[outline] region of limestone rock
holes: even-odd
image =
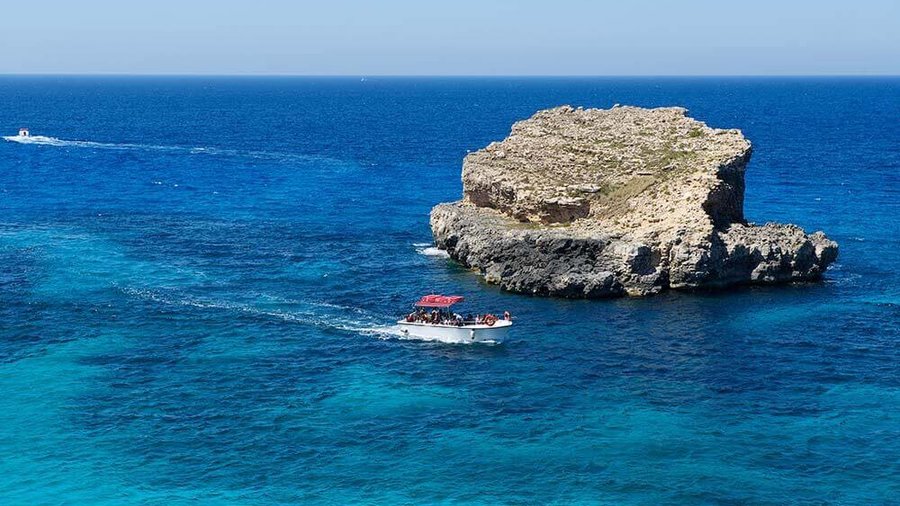
[[[837,244],[818,232],[809,236],[796,226],[772,224],[756,226],[743,222],[744,173],[752,147],[739,131],[713,129],[687,116],[683,108],[644,109],[618,106],[608,110],[571,108],[566,106],[539,112],[530,119],[514,124],[510,137],[467,156],[463,165],[464,198],[461,202],[439,205],[432,211],[431,224],[437,245],[447,250],[453,258],[481,272],[487,281],[512,291],[563,297],[597,297],[652,294],[668,288],[691,289],[749,283],[773,283],[818,279],[837,256]]]

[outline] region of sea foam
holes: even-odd
[[[434,246],[430,243],[416,243],[412,245],[416,248],[417,253],[427,256],[439,258],[450,258],[449,253],[445,250],[438,248]]]
[[[145,149],[168,150],[177,150],[177,147],[147,145],[123,143],[107,143],[79,140],[66,140],[53,137],[34,135],[36,136],[3,136],[4,140],[21,144],[52,146],[57,147],[76,147],[100,149]]]
[[[257,150],[239,150],[218,148],[214,147],[162,145],[130,143],[113,143],[82,140],[67,140],[54,137],[37,135],[25,136],[2,136],[5,141],[28,145],[109,150],[121,150],[144,151],[191,155],[201,155],[217,157],[232,157],[281,162],[306,163],[313,162],[339,165],[344,162],[324,156]]]
[[[311,301],[302,301],[258,295],[261,300],[257,303],[240,302],[229,300],[192,296],[175,291],[146,288],[115,286],[119,291],[128,296],[162,305],[190,307],[198,309],[219,310],[232,313],[281,320],[307,326],[363,335],[370,335],[382,338],[400,336],[399,327],[384,326],[385,317],[371,313],[361,308]]]

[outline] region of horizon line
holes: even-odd
[[[266,77],[338,78],[534,78],[857,78],[900,77],[900,73],[861,73],[813,74],[348,74],[261,73],[184,73],[170,72],[150,73],[138,72],[134,73],[124,72],[0,72],[0,77],[234,77],[243,78]]]

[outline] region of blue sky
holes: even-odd
[[[4,0],[0,15],[0,73],[111,73],[372,75],[713,75],[900,74],[900,0],[811,1],[761,0],[734,2],[726,0],[634,1],[545,0],[366,1],[358,0],[296,1],[278,0],[163,0],[143,1],[81,0]]]

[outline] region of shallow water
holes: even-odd
[[[38,142],[0,142],[0,497],[3,503],[177,504],[376,503],[644,504],[648,503],[865,504],[893,502],[900,492],[900,259],[900,79],[431,79],[16,78],[0,77],[0,129],[30,127]],[[461,157],[507,134],[511,123],[541,108],[565,103],[595,107],[681,105],[714,127],[741,127],[756,149],[747,177],[746,214],[751,221],[787,221],[827,233],[841,244],[840,258],[823,283],[629,300],[579,301],[538,299],[499,292],[429,248],[428,212],[435,203],[459,198]],[[509,309],[517,318],[510,341],[501,346],[452,346],[395,339],[391,321],[425,292],[464,293],[473,308]]]

